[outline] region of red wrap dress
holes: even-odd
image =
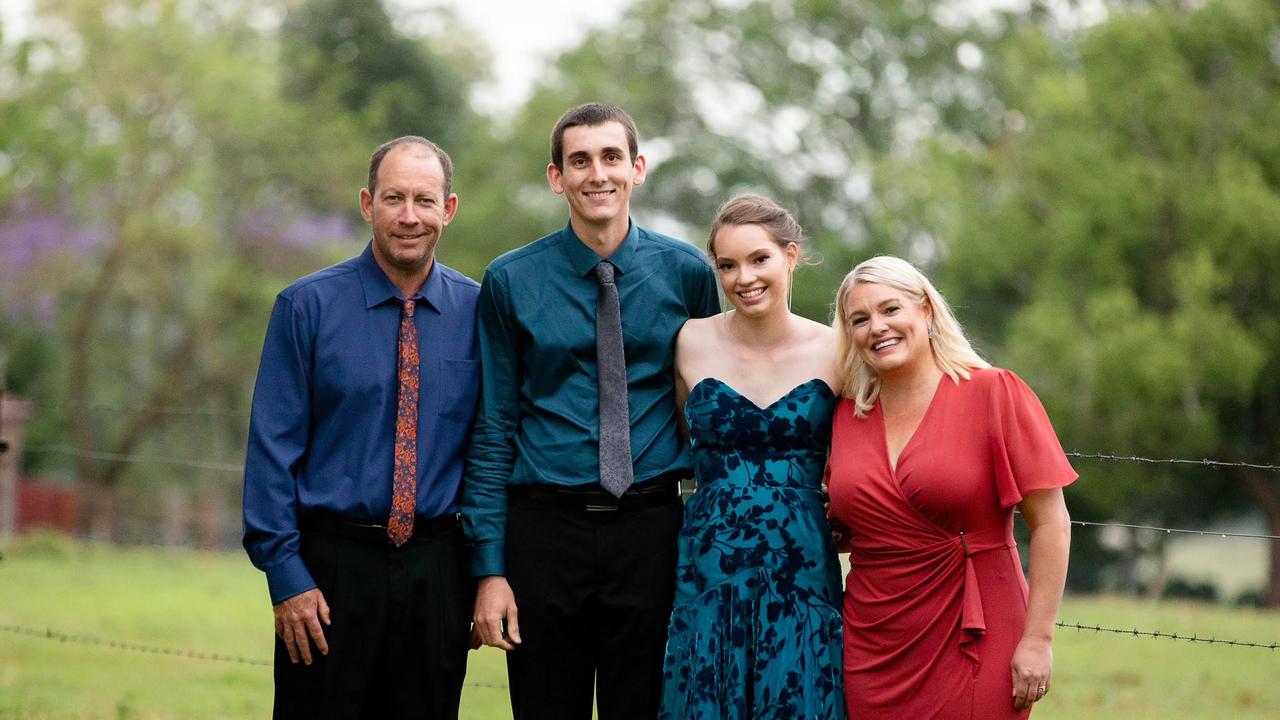
[[[900,453],[895,470],[889,463],[883,418],[878,402],[864,419],[855,418],[853,401],[844,399],[835,412],[828,474],[832,515],[850,528],[851,550],[843,603],[845,691],[849,718],[978,720],[1027,717],[1030,711],[1014,712],[1010,660],[1024,630],[1028,589],[1012,535],[1013,509],[1029,491],[1066,486],[1076,478],[1040,402],[1028,386],[1010,371],[993,368],[973,371],[971,380],[956,383],[944,375],[919,426]]]

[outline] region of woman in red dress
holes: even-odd
[[[963,719],[1024,718],[1051,687],[1051,639],[1065,581],[1070,541],[1070,521],[1061,488],[1076,479],[1037,396],[1011,371],[990,367],[970,346],[945,301],[923,274],[901,258],[877,257],[859,264],[844,280],[837,296],[836,328],[845,396],[835,413],[828,477],[832,517],[847,527],[851,566],[843,600],[845,689],[849,718]],[[1011,531],[1016,506],[1031,530],[1029,589]]]

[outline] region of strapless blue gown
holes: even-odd
[[[680,537],[675,608],[670,622],[660,719],[667,720],[844,719],[839,569],[820,490],[837,398],[821,378],[803,383],[763,409],[720,381],[710,377],[692,387],[684,412],[691,435],[698,487],[687,505]]]

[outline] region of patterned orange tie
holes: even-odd
[[[417,437],[419,378],[419,353],[417,333],[414,321],[415,300],[406,300],[403,305],[399,332],[398,353],[398,407],[395,438],[392,505],[387,530],[389,539],[394,546],[399,547],[409,540],[412,535],[416,506]]]

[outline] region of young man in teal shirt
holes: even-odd
[[[484,382],[464,480],[463,523],[473,548],[473,571],[479,580],[474,621],[482,643],[507,650],[514,718],[589,719],[594,691],[601,720],[656,717],[667,626],[673,601],[677,535],[681,520],[679,481],[693,474],[689,452],[679,434],[673,380],[673,340],[686,319],[719,312],[715,277],[705,257],[691,245],[636,226],[629,214],[631,191],[645,181],[646,160],[638,151],[634,121],[617,107],[593,103],[572,108],[555,126],[547,175],[552,189],[568,201],[570,218],[566,227],[496,259],[484,273],[477,317]],[[601,406],[611,380],[601,378],[601,367],[625,389],[622,416]],[[621,326],[621,346],[612,356],[617,329],[597,331],[609,307]],[[601,453],[631,458],[621,470]]]

